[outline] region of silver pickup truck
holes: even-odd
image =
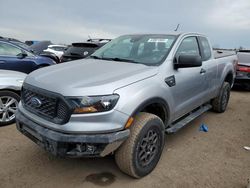
[[[98,50],[87,59],[72,62],[49,67],[33,72],[27,77],[23,85],[20,104],[16,117],[16,125],[18,130],[48,151],[56,155],[70,157],[96,157],[114,154],[116,162],[121,170],[132,177],[139,178],[149,174],[156,166],[160,158],[164,146],[165,134],[175,132],[203,113],[210,109],[220,113],[225,111],[228,103],[231,87],[234,81],[237,58],[235,54],[224,54],[220,52],[219,57],[215,57],[207,38],[201,34],[189,33],[175,34],[159,34],[127,35],[116,38]]]

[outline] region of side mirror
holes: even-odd
[[[201,56],[191,55],[179,55],[179,56],[175,58],[174,63],[175,68],[181,68],[196,67],[200,67],[202,64],[202,60]]]
[[[23,51],[16,56],[21,59],[22,59],[28,56],[28,54],[24,51]]]

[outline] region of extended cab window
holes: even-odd
[[[180,45],[176,53],[177,56],[182,55],[195,55],[199,56],[200,54],[198,43],[196,37],[188,37],[184,39]]]
[[[208,60],[209,58],[210,60],[211,54],[211,50],[208,40],[204,37],[200,37],[200,39],[202,47],[204,61]]]
[[[21,53],[23,52],[20,50],[20,49],[13,46],[9,44],[5,43],[0,43],[0,55],[5,56],[16,56],[20,54]]]

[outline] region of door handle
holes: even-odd
[[[206,70],[202,68],[201,67],[200,74],[205,74],[206,72]]]
[[[0,61],[0,64],[4,64],[6,62],[4,61]]]

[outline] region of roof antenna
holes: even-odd
[[[174,31],[176,32],[179,28],[180,24],[179,23]]]
[[[89,38],[88,41],[92,41],[91,37],[90,36],[89,34],[88,37]]]

